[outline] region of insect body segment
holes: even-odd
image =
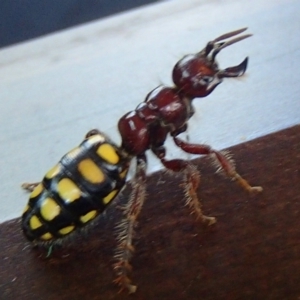
[[[77,230],[84,227],[88,224],[104,211],[107,206],[117,195],[124,184],[130,160],[127,155],[125,155],[103,135],[99,133],[86,138],[77,148],[72,150],[63,157],[60,162],[47,172],[42,182],[37,185],[32,191],[27,208],[23,215],[23,230],[27,238],[32,241],[39,243],[47,242],[54,243]]]
[[[135,292],[136,286],[132,285],[128,275],[131,270],[130,261],[134,250],[133,239],[138,217],[145,199],[146,191],[146,169],[147,163],[146,152],[149,150],[153,152],[165,168],[173,172],[180,172],[183,176],[183,186],[187,205],[201,222],[210,225],[216,223],[216,218],[203,215],[201,204],[198,198],[197,189],[200,182],[200,174],[190,161],[181,159],[167,160],[166,155],[165,141],[168,136],[172,137],[175,145],[187,153],[213,156],[218,169],[237,183],[248,192],[261,192],[262,188],[258,186],[253,187],[237,173],[235,166],[229,156],[204,144],[191,144],[180,139],[179,134],[187,130],[189,119],[194,115],[194,109],[192,103],[195,99],[208,96],[225,78],[238,77],[243,75],[247,67],[248,60],[246,57],[239,65],[220,70],[216,58],[217,54],[223,49],[250,36],[249,34],[237,36],[247,29],[243,28],[223,35],[211,41],[198,53],[185,56],[175,64],[172,74],[174,86],[170,87],[160,86],[152,90],[147,96],[144,102],[140,103],[135,110],[129,112],[119,119],[118,126],[122,141],[119,147],[113,144],[110,140],[97,130],[90,131],[80,146],[67,153],[46,175],[40,184],[26,184],[25,188],[32,190],[30,198],[22,219],[23,231],[28,239],[35,242],[50,245],[60,241],[85,227],[104,211],[107,206],[117,195],[124,185],[130,161],[134,159],[136,163],[136,170],[132,185],[132,192],[123,210],[124,214],[123,218],[116,227],[118,244],[115,256],[116,261],[114,268],[117,275],[115,282],[122,288],[127,289],[130,293]]]

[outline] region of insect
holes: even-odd
[[[145,199],[147,159],[146,152],[151,150],[167,170],[182,173],[186,200],[189,207],[203,223],[210,225],[216,222],[215,218],[203,214],[196,192],[199,184],[200,174],[190,161],[181,159],[175,159],[167,160],[166,155],[165,140],[169,134],[177,146],[187,153],[212,156],[220,170],[250,193],[263,191],[260,186],[252,186],[238,174],[232,161],[225,153],[215,150],[206,144],[191,144],[179,138],[179,134],[186,131],[188,126],[188,121],[194,114],[192,100],[207,96],[226,78],[242,76],[246,70],[248,58],[244,59],[239,65],[221,70],[216,61],[217,54],[227,47],[252,35],[248,34],[239,35],[247,29],[243,28],[223,35],[207,43],[203,50],[195,54],[186,55],[174,65],[172,76],[174,84],[172,87],[158,86],[147,95],[145,101],[139,104],[135,110],[129,112],[119,119],[118,128],[122,141],[120,146],[116,145],[103,133],[95,129],[88,132],[81,144],[63,156],[59,162],[48,172],[40,183],[25,183],[22,187],[32,192],[22,217],[22,228],[26,238],[36,244],[50,247],[63,241],[91,225],[117,196],[125,184],[129,166],[132,160],[136,160],[136,169],[133,181],[131,194],[124,208],[124,217],[117,226],[117,237],[118,243],[115,256],[116,262],[113,266],[117,276],[115,281],[121,288],[125,288],[131,293],[135,292],[136,286],[132,284],[129,275],[131,267],[130,261],[134,247],[132,242],[137,219]]]

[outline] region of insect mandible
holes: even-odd
[[[170,135],[177,146],[187,153],[213,156],[219,169],[250,193],[263,191],[261,187],[257,186],[253,187],[238,174],[232,161],[225,153],[216,150],[205,144],[191,144],[179,138],[179,134],[186,131],[188,126],[188,120],[193,116],[194,112],[192,101],[196,98],[206,97],[226,78],[242,76],[246,71],[248,58],[244,59],[239,65],[221,70],[216,61],[217,54],[226,47],[251,36],[250,34],[239,35],[247,29],[243,28],[223,35],[207,43],[203,50],[195,54],[186,55],[174,65],[172,76],[174,84],[172,87],[158,86],[147,95],[145,101],[139,104],[136,109],[127,113],[121,117],[118,123],[118,128],[122,141],[120,146],[116,145],[103,133],[96,129],[89,131],[80,145],[64,155],[54,167],[48,171],[42,181],[38,183],[23,183],[23,188],[31,191],[30,198],[22,216],[22,229],[27,239],[35,244],[51,247],[60,243],[89,226],[96,220],[124,187],[129,166],[132,160],[136,159],[136,169],[133,181],[131,194],[124,209],[124,217],[117,226],[117,235],[118,243],[115,257],[116,261],[114,267],[117,277],[115,281],[121,288],[125,288],[131,293],[135,292],[136,286],[131,283],[128,274],[131,268],[130,261],[134,247],[132,242],[137,219],[145,199],[147,158],[145,153],[150,149],[167,170],[182,173],[186,200],[189,207],[203,223],[210,225],[216,222],[215,217],[204,216],[196,193],[199,183],[200,174],[190,161],[182,159],[166,159],[166,149],[164,145],[166,138]]]

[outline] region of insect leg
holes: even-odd
[[[200,174],[196,167],[187,161],[179,159],[169,160],[163,159],[165,158],[160,158],[161,161],[166,168],[172,171],[176,172],[180,172],[184,174],[184,180],[182,185],[184,188],[187,206],[189,206],[193,213],[195,213],[197,218],[201,220],[204,224],[211,225],[217,222],[214,217],[205,216],[202,211],[201,204],[197,196],[197,192],[196,192],[200,182]]]
[[[23,189],[29,192],[32,192],[35,188],[38,184],[39,185],[40,182],[36,182],[32,183],[23,183],[21,186]]]
[[[233,162],[226,153],[218,151],[213,149],[209,146],[204,144],[190,144],[176,137],[173,137],[175,144],[187,153],[203,155],[208,155],[213,154],[216,158],[215,162],[219,170],[224,172],[227,176],[234,180],[243,188],[249,192],[260,192],[264,189],[259,186],[252,186],[243,178],[236,172],[235,166]]]
[[[131,270],[130,260],[134,251],[134,247],[132,244],[132,240],[134,236],[134,230],[137,222],[137,218],[140,212],[145,199],[146,183],[146,169],[147,163],[145,155],[137,156],[137,161],[136,172],[134,180],[132,185],[133,187],[128,203],[124,206],[124,217],[122,221],[117,225],[117,236],[118,244],[115,256],[117,262],[113,265],[118,277],[114,281],[123,289],[127,289],[129,293],[133,293],[136,291],[137,287],[131,284],[131,280],[129,279],[128,274]]]

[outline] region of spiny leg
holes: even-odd
[[[133,187],[128,203],[124,206],[124,217],[122,221],[117,225],[117,234],[118,244],[115,256],[117,262],[113,265],[118,277],[114,280],[121,288],[121,290],[126,289],[131,293],[135,292],[137,288],[136,286],[131,284],[131,280],[129,279],[128,274],[131,270],[130,260],[134,251],[134,247],[132,244],[132,240],[134,236],[134,231],[136,224],[137,218],[141,210],[142,206],[144,202],[146,189],[146,168],[147,164],[145,155],[137,157],[136,174],[132,185]]]
[[[36,182],[32,183],[24,183],[21,185],[21,189],[22,188],[27,191],[30,192],[32,192],[35,188],[36,186],[40,184],[40,182]]]
[[[191,208],[192,212],[196,214],[196,218],[201,220],[204,224],[211,225],[217,222],[215,217],[213,217],[203,215],[202,209],[201,206],[202,206],[197,196],[196,192],[200,182],[200,174],[196,167],[190,164],[188,164],[184,172],[184,179],[183,186],[185,190],[186,201],[187,205]]]
[[[176,137],[173,137],[175,144],[187,153],[203,155],[207,155],[211,154],[215,155],[216,161],[215,161],[220,171],[222,171],[229,177],[234,180],[243,188],[249,192],[252,193],[262,192],[263,188],[260,186],[252,186],[243,178],[238,174],[235,168],[233,161],[226,154],[213,149],[210,146],[202,144],[190,144]]]
[[[213,217],[205,216],[202,211],[201,204],[197,196],[196,192],[200,182],[200,174],[196,167],[191,164],[187,161],[179,159],[169,160],[163,159],[165,158],[160,158],[161,161],[166,168],[172,171],[177,172],[182,172],[184,175],[184,180],[182,186],[184,187],[186,199],[186,204],[191,208],[192,212],[196,214],[197,219],[200,219],[204,223],[208,225],[212,225],[212,224],[216,223],[216,219]]]

